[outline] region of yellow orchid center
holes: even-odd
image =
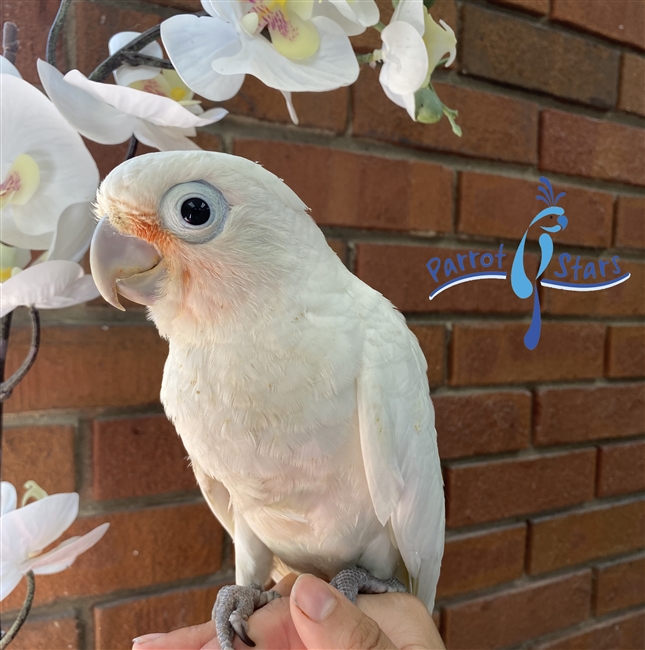
[[[251,7],[250,11],[242,18],[242,25],[250,35],[259,35],[266,27],[270,35],[271,42],[276,51],[289,59],[297,61],[306,59],[314,55],[320,47],[320,37],[318,31],[311,19],[314,0],[248,0]]]
[[[201,103],[192,99],[194,94],[186,85],[175,70],[163,70],[160,74],[151,79],[133,82],[128,86],[134,89],[143,91],[152,94],[169,98],[184,106],[197,104]]]
[[[5,245],[0,242],[0,283],[4,282],[20,272],[30,261],[31,255],[28,251]]]
[[[32,157],[26,154],[21,154],[15,159],[8,172],[6,177],[0,185],[0,209],[11,203],[18,205],[25,205],[32,197],[38,189],[40,182],[40,170],[38,165]]]

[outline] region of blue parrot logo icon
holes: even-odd
[[[524,343],[528,349],[533,350],[539,342],[541,330],[541,313],[538,286],[538,281],[550,262],[553,254],[553,242],[550,234],[563,231],[568,226],[568,220],[564,213],[564,209],[556,205],[566,193],[562,192],[555,197],[550,181],[545,177],[540,177],[540,194],[535,198],[546,203],[548,207],[539,212],[530,223],[521,240],[513,260],[511,272],[511,285],[514,292],[520,299],[526,299],[533,295],[534,299],[532,320],[524,338]],[[531,280],[527,275],[525,267],[525,246],[528,233],[531,226],[545,219],[550,220],[539,226],[544,232],[540,235],[538,240],[541,251],[539,267],[535,278]]]

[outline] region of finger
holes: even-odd
[[[181,629],[165,634],[149,634],[138,637],[133,640],[133,650],[177,650],[179,647],[182,650],[199,650],[210,640],[216,636],[215,624],[212,620],[207,623]]]
[[[280,580],[272,589],[280,593],[284,597],[288,597],[297,578],[297,575],[294,573],[289,573]]]
[[[441,650],[445,647],[432,618],[424,604],[417,598],[409,594],[395,593],[372,595],[360,595],[357,599],[357,606],[366,614],[377,622],[383,631],[393,642],[399,648],[406,648],[406,650]]]
[[[313,650],[333,648],[340,650],[357,650],[367,648],[375,650],[396,650],[396,647],[382,631],[376,622],[365,614],[333,587],[313,576],[305,574],[297,579],[291,592],[290,603],[291,615],[297,632],[308,650]]]

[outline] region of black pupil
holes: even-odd
[[[189,225],[197,226],[205,224],[210,219],[210,207],[202,198],[189,198],[182,203],[181,210],[182,217]]]

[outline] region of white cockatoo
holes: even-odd
[[[205,499],[235,543],[236,586],[222,589],[213,611],[222,648],[231,648],[234,631],[246,640],[246,618],[277,594],[262,590],[271,578],[291,570],[327,578],[352,600],[360,593],[400,590],[400,580],[432,610],[444,543],[444,495],[425,360],[417,341],[391,303],[348,271],[329,246],[299,197],[277,177],[251,161],[219,152],[160,152],[134,158],[115,168],[101,184],[95,204],[100,221],[92,243],[91,264],[96,284],[107,301],[122,309],[117,293],[148,307],[150,316],[170,346],[161,389],[162,404],[183,440]]]

